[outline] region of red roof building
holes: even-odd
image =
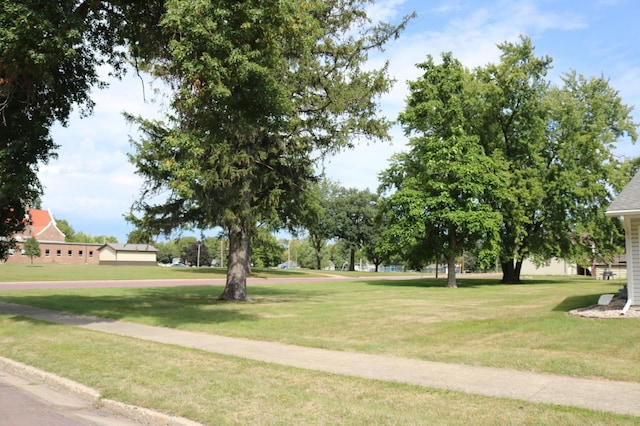
[[[38,240],[42,256],[33,258],[33,263],[88,264],[99,264],[99,248],[103,244],[70,242],[66,242],[65,235],[57,226],[54,218],[50,210],[30,209],[26,227],[24,231],[14,236],[17,242],[17,249],[10,251],[6,263],[31,263],[31,258],[24,253],[24,242],[32,237]]]
[[[21,234],[17,234],[15,237],[18,241],[24,241],[30,237],[34,237],[39,241],[54,241],[65,242],[65,235],[57,228],[55,220],[50,210],[29,209],[29,222],[26,227],[26,228]]]

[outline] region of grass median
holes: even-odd
[[[458,289],[446,289],[442,280],[422,279],[397,281],[371,280],[250,286],[251,303],[222,303],[215,300],[223,287],[209,286],[119,289],[2,291],[0,300],[167,327],[323,348],[402,356],[422,359],[640,382],[640,354],[634,344],[639,324],[635,319],[600,320],[569,317],[567,310],[595,303],[600,294],[617,292],[619,282],[572,278],[528,280],[522,285],[500,285],[496,279],[460,279]],[[209,423],[254,423],[271,424],[294,423],[465,424],[472,418],[493,420],[484,423],[576,424],[580,423],[625,424],[630,418],[595,414],[587,411],[530,404],[327,375],[214,355],[5,316],[0,324],[0,353],[103,389],[110,397],[161,409]],[[238,398],[248,405],[238,410],[232,406]],[[195,397],[192,392],[203,392],[204,397]]]

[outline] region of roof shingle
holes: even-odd
[[[606,213],[609,216],[634,215],[640,215],[640,172],[638,172],[618,195],[610,205]]]
[[[101,246],[101,249],[108,246],[117,251],[133,251],[140,252],[138,251],[149,252],[156,252],[159,250],[151,245],[147,244],[129,244],[131,243],[124,244],[112,243],[108,243]]]

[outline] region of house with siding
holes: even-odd
[[[157,266],[157,254],[158,250],[153,246],[146,244],[114,244],[111,243],[102,245],[99,249],[99,265],[140,265]]]
[[[623,310],[625,314],[631,305],[640,305],[640,172],[638,172],[620,193],[611,204],[607,210],[606,215],[612,217],[619,217],[622,222],[625,234],[627,273],[627,302]]]
[[[31,236],[38,241],[41,251],[41,256],[33,258],[33,263],[90,264],[99,264],[99,254],[98,250],[101,244],[66,242],[65,235],[57,226],[54,218],[50,210],[30,209],[26,219],[26,226],[24,231],[14,236],[18,247],[10,252],[6,263],[31,263],[31,258],[24,253],[24,244]]]

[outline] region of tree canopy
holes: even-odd
[[[338,238],[343,242],[349,253],[348,262],[348,271],[355,271],[355,253],[372,240],[376,230],[375,220],[378,196],[368,190],[359,190],[355,188],[344,188],[340,187],[326,203],[325,222],[329,229],[331,237]]]
[[[363,68],[369,50],[382,48],[389,39],[397,37],[406,20],[397,25],[372,24],[366,16],[365,6],[369,1],[318,1],[280,0],[276,1],[192,2],[168,1],[158,26],[165,48],[149,52],[144,65],[171,86],[171,112],[164,121],[149,121],[139,117],[128,117],[139,125],[146,136],[134,143],[135,152],[130,158],[146,182],[146,191],[135,208],[142,213],[138,226],[167,233],[176,228],[191,224],[203,229],[221,225],[228,234],[230,243],[227,283],[221,299],[246,300],[246,278],[250,263],[250,242],[257,223],[285,223],[296,220],[315,175],[314,165],[318,155],[350,146],[354,137],[386,138],[389,125],[385,119],[377,117],[377,97],[391,87],[385,66],[379,69]]]
[[[93,105],[89,92],[92,88],[105,86],[98,78],[98,68],[108,63],[115,75],[120,75],[127,58],[126,47],[132,48],[133,56],[139,56],[141,42],[150,47],[158,11],[164,7],[164,1],[131,2],[120,0],[105,1],[77,0],[28,0],[22,1],[0,0],[0,176],[0,258],[6,258],[9,249],[15,245],[12,235],[24,229],[27,206],[33,203],[43,191],[37,176],[38,166],[55,157],[56,146],[49,131],[56,121],[66,127],[72,108],[79,108],[82,116],[91,113]]]
[[[23,229],[26,206],[40,194],[41,187],[37,177],[38,163],[45,163],[54,155],[55,145],[50,134],[50,128],[54,122],[66,123],[72,107],[77,104],[90,111],[92,105],[88,91],[91,86],[97,83],[96,66],[96,46],[90,42],[94,37],[84,14],[76,6],[77,1],[35,1],[19,2],[2,0],[0,4],[0,173],[0,235],[0,239],[0,258],[6,258],[8,248],[13,247],[12,235]]]
[[[29,256],[31,264],[33,264],[33,257],[41,257],[41,249],[38,241],[35,237],[30,237],[25,241],[24,245],[24,249],[25,255]]]
[[[493,159],[485,154],[467,116],[475,101],[470,73],[449,54],[442,54],[442,64],[436,65],[431,57],[417,66],[425,71],[423,76],[409,85],[411,91],[405,111],[399,117],[407,135],[412,135],[409,152],[396,155],[387,171],[381,174],[381,188],[392,192],[384,205],[388,227],[382,237],[389,245],[403,245],[407,255],[417,264],[428,259],[437,260],[444,256],[448,265],[448,287],[456,287],[456,258],[466,250],[475,250],[480,241],[484,252],[494,252],[498,231],[502,218],[501,214],[493,209],[488,199],[491,195],[504,193],[504,178]]]
[[[477,243],[481,248],[495,241],[499,244],[498,258],[503,270],[503,282],[512,283],[520,280],[520,269],[525,258],[543,261],[560,256],[588,266],[595,256],[612,256],[620,230],[619,224],[603,215],[615,192],[621,188],[623,166],[612,152],[621,137],[637,138],[636,126],[631,117],[631,108],[625,105],[605,77],[587,78],[573,71],[563,74],[561,84],[553,84],[546,79],[552,58],[535,56],[530,38],[522,37],[519,43],[505,43],[498,45],[502,52],[499,63],[467,71],[448,54],[443,55],[442,65],[435,65],[431,59],[418,66],[426,71],[419,81],[410,83],[411,92],[405,112],[399,116],[407,131],[416,135],[411,141],[410,153],[397,155],[383,176],[383,188],[395,188],[388,205],[394,225],[388,231],[388,240],[404,246],[407,258],[419,261],[441,249],[449,256],[455,244],[466,241],[465,248]],[[465,236],[460,241],[454,235]]]

